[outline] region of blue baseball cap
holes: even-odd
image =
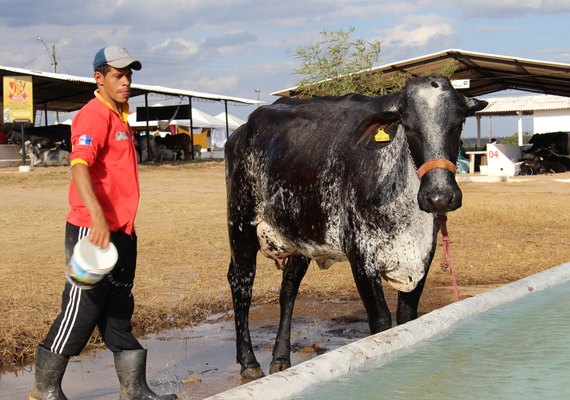
[[[142,66],[141,62],[131,56],[125,47],[114,45],[100,49],[95,55],[93,62],[93,69],[96,70],[103,65],[107,64],[115,68],[123,68],[130,67],[135,70],[140,70]]]

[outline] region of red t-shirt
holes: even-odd
[[[110,108],[108,104],[96,93],[96,97],[84,106],[73,119],[71,130],[72,151],[70,157],[71,166],[81,162],[88,166],[95,194],[104,212],[110,231],[117,231],[121,230],[130,235],[134,230],[134,222],[137,212],[140,194],[137,159],[133,132],[126,121],[128,113],[128,104],[121,116]],[[69,190],[69,202],[71,209],[66,218],[68,222],[78,226],[91,227],[91,218],[88,210],[78,196],[72,178]]]

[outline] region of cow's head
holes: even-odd
[[[418,195],[419,209],[428,212],[443,214],[461,207],[462,194],[455,179],[455,165],[458,156],[460,136],[465,119],[486,106],[488,102],[466,97],[454,89],[446,77],[431,76],[413,78],[408,81],[403,91],[394,97],[394,109],[400,116],[400,129],[404,130],[412,157],[417,169],[421,183]]]

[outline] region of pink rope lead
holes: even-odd
[[[451,282],[452,284],[455,301],[459,301],[459,293],[455,271],[455,267],[451,258],[450,245],[450,239],[448,234],[447,225],[447,217],[444,213],[443,215],[437,215],[440,230],[442,235],[442,242],[443,258],[441,262],[441,267],[443,271],[447,271],[449,269],[451,277]]]

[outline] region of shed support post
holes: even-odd
[[[145,93],[145,100],[146,122],[146,130],[147,152],[147,161],[153,161],[152,158],[152,154],[150,142],[150,136],[149,115],[148,94],[149,93]],[[142,153],[141,155],[141,160],[142,158]]]
[[[224,100],[225,111],[225,115],[226,133],[226,139],[230,138],[229,137],[229,133],[228,110],[228,104],[227,100]]]
[[[191,159],[193,160],[195,159],[194,148],[193,126],[192,109],[192,98],[190,95],[188,98],[189,102],[188,104],[189,112],[188,110],[189,118],[190,137],[191,141]]]
[[[523,115],[522,111],[517,111],[518,123],[518,143],[519,147],[522,146],[523,146],[523,140],[522,121],[522,115]]]
[[[479,149],[481,145],[481,117],[480,115],[476,115],[477,133],[477,149]]]

